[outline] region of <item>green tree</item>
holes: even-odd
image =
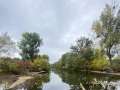
[[[94,55],[93,56],[94,53],[92,47],[93,43],[92,40],[91,40],[88,38],[83,37],[81,38],[76,41],[76,45],[72,46],[71,48],[73,53],[77,54],[80,58],[81,56],[81,59],[88,60],[92,60]]]
[[[25,60],[32,60],[32,62],[35,57],[36,59],[36,55],[37,57],[39,50],[40,45],[41,47],[42,41],[42,40],[38,34],[34,32],[35,33],[31,33],[27,32],[22,34],[22,38],[19,44],[19,48],[21,49],[21,55],[24,61]]]
[[[45,71],[49,71],[50,67],[50,65],[48,61],[48,60],[41,58],[36,58],[33,62],[33,71],[43,71],[41,70]]]
[[[93,42],[88,38],[83,37],[79,39],[75,42],[77,43],[71,47],[72,51],[67,53],[63,54],[61,58],[58,62],[54,64],[55,67],[59,69],[60,69],[75,70],[76,70],[76,71],[80,69],[87,69],[90,61],[93,60],[94,56],[94,50],[92,48]]]
[[[49,60],[49,56],[44,54],[43,56],[42,54],[43,59]]]
[[[120,43],[120,9],[116,9],[118,8],[115,6],[106,5],[106,6],[101,15],[99,20],[98,20],[94,22],[92,27],[97,36],[97,38],[100,38],[100,43],[103,50],[108,57],[111,64],[112,64],[112,58],[116,53],[117,55],[117,51],[118,51],[116,47],[118,47],[118,46]]]
[[[49,60],[49,56],[45,54],[41,55],[36,56],[41,59]]]

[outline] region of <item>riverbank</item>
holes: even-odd
[[[120,76],[120,72],[108,72],[102,71],[98,71],[86,70],[80,70],[80,71],[93,73],[98,74],[109,75],[116,76]]]
[[[105,71],[101,71],[89,70],[82,70],[76,71],[63,69],[61,70],[60,71],[67,72],[87,72],[95,74],[99,74],[108,75],[116,76],[120,77],[120,72],[108,71],[109,72]],[[55,69],[52,71],[56,71]],[[57,70],[58,72],[59,70],[58,68]]]
[[[119,76],[120,76],[120,73],[111,73],[98,71],[89,71],[92,73],[104,74],[108,75]]]

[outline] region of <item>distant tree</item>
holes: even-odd
[[[112,64],[112,58],[116,53],[117,55],[117,48],[115,47],[120,47],[117,45],[120,45],[120,9],[115,6],[116,5],[112,6],[111,6],[107,4],[100,17],[100,19],[94,22],[92,27],[97,36],[98,39],[99,37],[101,42],[100,43],[102,48],[108,57],[111,64]]]
[[[19,44],[19,48],[21,49],[21,55],[24,61],[25,60],[32,60],[33,62],[33,59],[37,56],[39,51],[39,47],[41,46],[42,42],[42,40],[38,34],[34,32],[35,33],[31,33],[27,32],[22,34],[22,38]]]
[[[78,56],[85,60],[89,60],[93,59],[93,52],[92,47],[93,43],[92,40],[91,40],[88,38],[83,37],[81,38],[76,41],[76,45],[72,46],[71,48],[73,53],[77,54]]]
[[[44,54],[42,56],[43,59],[49,60],[49,56]]]
[[[67,68],[72,64],[71,61],[72,63],[71,58],[71,53],[67,53],[63,54],[60,60],[61,67],[64,69],[65,68]],[[69,64],[69,62],[70,62],[70,63]]]
[[[41,55],[36,56],[41,59],[49,60],[49,56],[45,54]]]
[[[0,56],[3,55],[3,54],[8,56],[11,52],[12,53],[13,50],[15,50],[15,44],[8,34],[7,33],[3,33],[5,34],[0,35]]]

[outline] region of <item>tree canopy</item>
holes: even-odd
[[[93,44],[92,40],[89,40],[91,39],[84,37],[82,37],[76,41],[76,45],[73,45],[71,48],[72,52],[76,54],[80,57],[85,60],[91,60],[93,57],[93,52],[92,48]]]
[[[42,42],[42,40],[38,34],[34,32],[35,33],[31,33],[27,32],[22,34],[22,38],[19,44],[19,48],[21,49],[21,55],[24,61],[25,60],[32,60],[38,55],[39,51],[39,47],[41,46]]]
[[[92,27],[94,31],[96,34],[97,38],[100,38],[101,42],[100,41],[101,46],[105,53],[108,57],[111,63],[112,63],[112,58],[116,53],[117,55],[117,50],[116,46],[117,48],[119,44],[120,46],[120,9],[115,6],[111,6],[107,4],[102,13],[101,14],[100,19],[94,22]]]

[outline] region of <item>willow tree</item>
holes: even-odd
[[[39,47],[40,47],[42,43],[42,39],[40,37],[37,33],[31,33],[27,32],[22,34],[22,38],[19,44],[19,48],[21,49],[21,55],[24,61],[25,60],[32,60],[32,62],[34,58],[38,55],[39,51]]]
[[[120,44],[120,9],[115,6],[112,6],[107,4],[101,14],[100,19],[94,22],[92,28],[96,34],[97,38],[100,38],[100,43],[102,48],[109,60],[112,65],[112,60],[113,56],[115,56],[116,55],[118,50],[117,49],[117,48]]]

